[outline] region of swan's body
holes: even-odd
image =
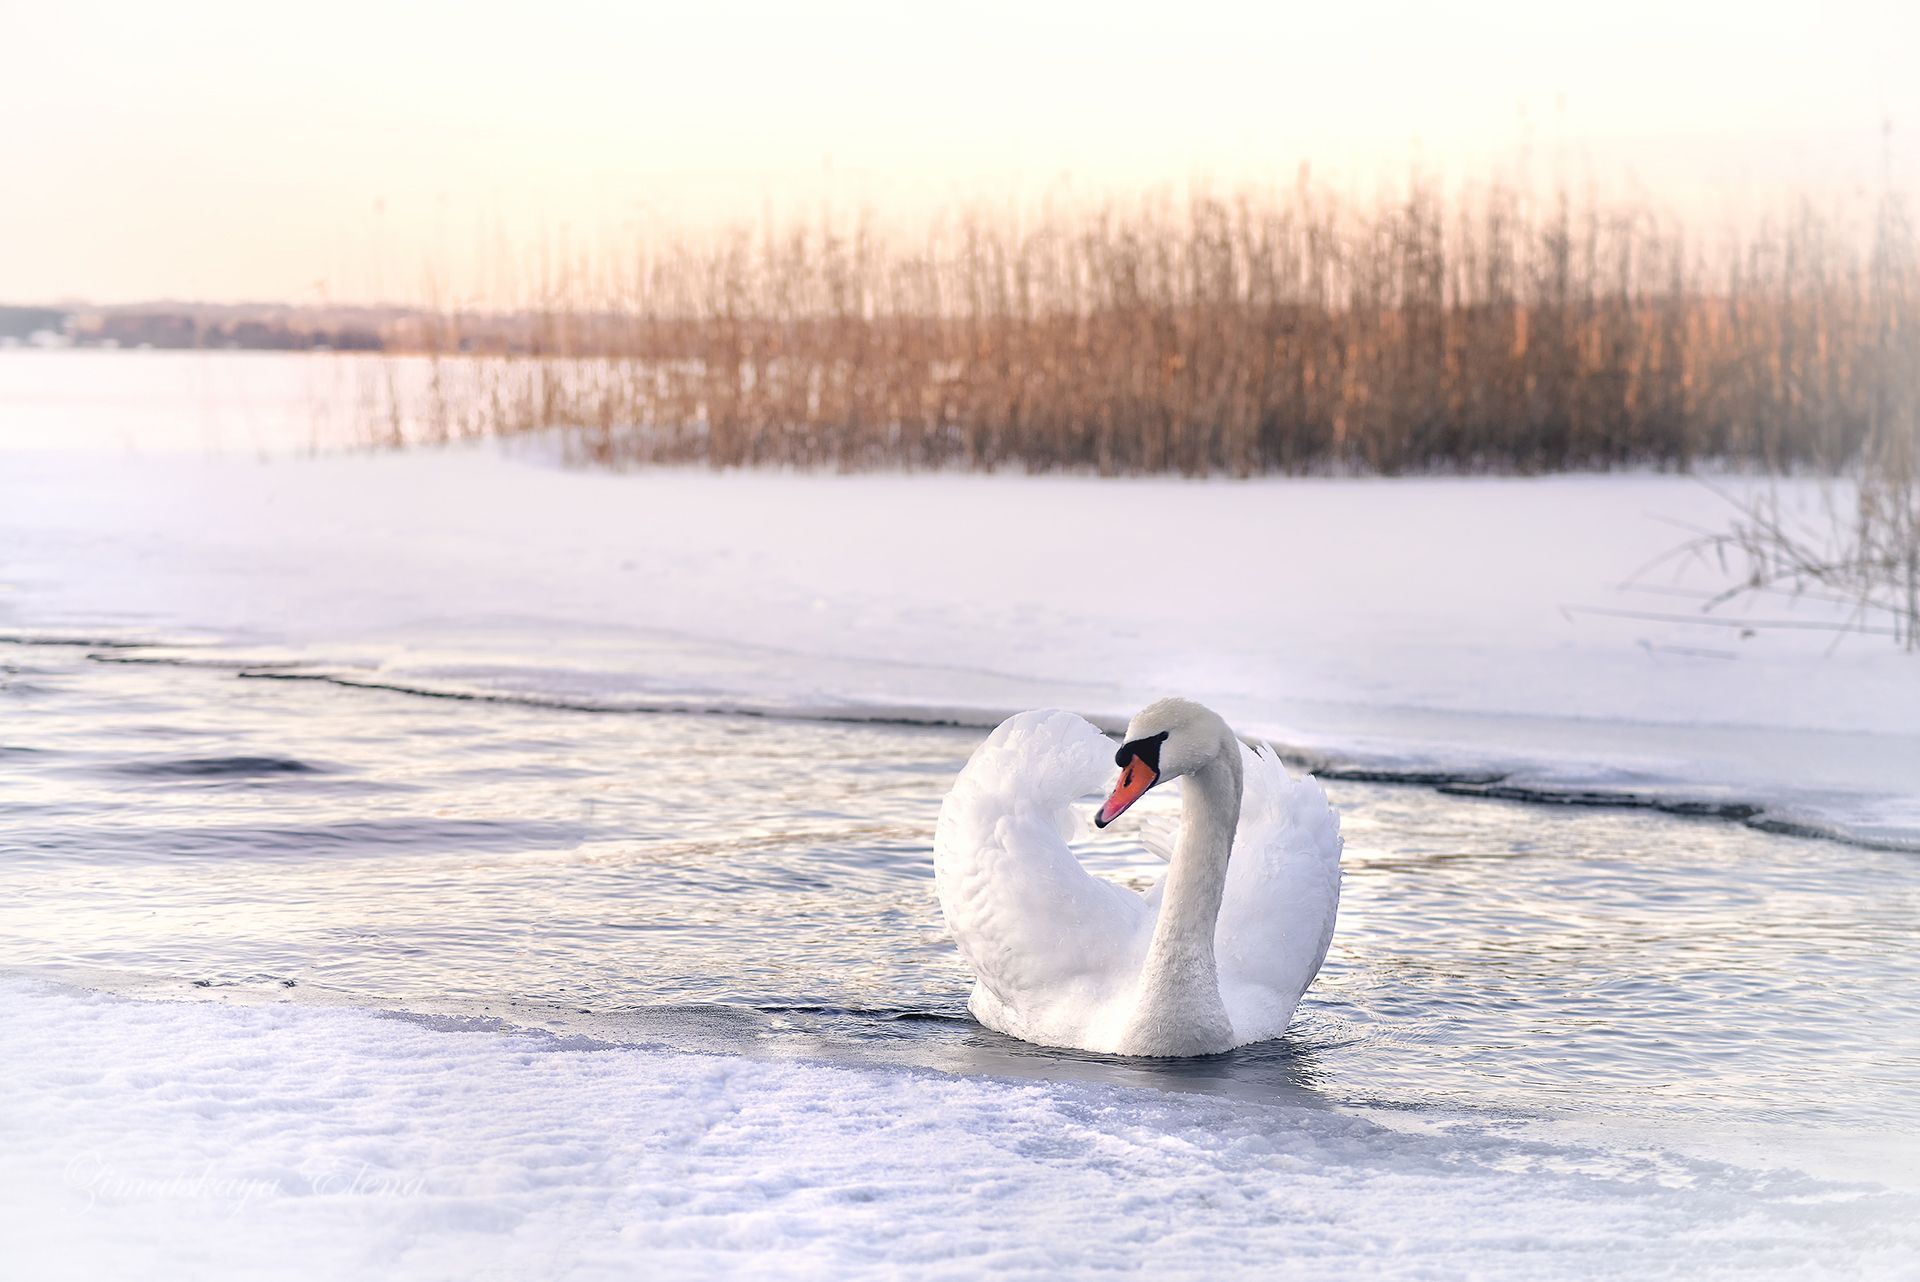
[[[1143,895],[1086,873],[1066,843],[1080,829],[1071,804],[1111,779],[1114,743],[1088,722],[1062,711],[1021,713],[1005,722],[976,750],[943,804],[935,840],[936,885],[947,921],[977,980],[969,1008],[989,1028],[1030,1042],[1129,1055],[1176,1056],[1214,1053],[1281,1034],[1326,955],[1339,902],[1339,822],[1317,781],[1290,778],[1272,752],[1248,750],[1212,712],[1184,701],[1166,700],[1136,717],[1120,759],[1124,766],[1136,749],[1154,759],[1136,784],[1131,766],[1097,822],[1109,821],[1161,778],[1183,776],[1183,824],[1164,878]]]

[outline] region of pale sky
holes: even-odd
[[[791,4],[381,3],[124,3],[0,0],[0,302],[150,299],[419,300],[432,275],[457,296],[496,289],[499,263],[527,263],[542,243],[612,245],[635,230],[864,208],[908,222],[965,203],[999,209],[1188,185],[1288,184],[1303,162],[1337,190],[1363,195],[1401,182],[1413,167],[1450,184],[1526,169],[1712,220],[1739,217],[1800,190],[1823,202],[1880,187],[1887,119],[1896,185],[1920,179],[1920,0],[1431,4]]]

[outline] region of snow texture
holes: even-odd
[[[1910,1277],[1920,1261],[1920,1200],[1910,1194],[1666,1155],[1630,1155],[1502,1138],[1496,1122],[1463,1118],[1423,1136],[1348,1113],[1121,1087],[1013,1081],[596,1046],[489,1028],[441,1026],[345,1009],[148,1002],[0,980],[0,1008],[15,1048],[0,1064],[0,1219],[11,1277],[276,1278],[1089,1277],[1141,1268],[1154,1277],[1425,1278]]]

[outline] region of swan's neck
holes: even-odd
[[[1190,1054],[1220,1049],[1230,1041],[1231,1029],[1219,992],[1214,939],[1242,797],[1242,769],[1237,742],[1232,742],[1210,764],[1186,776],[1183,786],[1183,824],[1164,885],[1161,909],[1141,973],[1132,1025],[1137,1038],[1169,1044],[1147,1053]]]

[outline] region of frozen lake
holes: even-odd
[[[0,1070],[0,1205],[25,1258],[204,1276],[197,1240],[216,1214],[246,1272],[323,1275],[620,1274],[634,1266],[851,1275],[910,1258],[929,1276],[1149,1264],[1171,1276],[1291,1263],[1297,1276],[1353,1276],[1392,1256],[1408,1276],[1907,1275],[1920,1257],[1920,961],[1915,955],[1920,680],[1904,655],[1777,635],[1706,642],[1683,625],[1581,613],[1668,536],[1639,525],[1646,513],[1701,515],[1683,478],[1194,484],[1014,478],[583,475],[497,450],[305,458],[319,423],[344,422],[333,359],[0,353],[0,999],[22,1050]],[[979,1029],[932,891],[930,836],[943,791],[999,711],[1058,703],[1110,719],[1169,687],[1212,698],[1242,726],[1347,768],[1329,784],[1347,833],[1343,908],[1329,961],[1284,1040],[1177,1066],[1035,1049]],[[1173,537],[1120,579],[1097,578],[1114,528],[1160,518],[1253,542],[1232,573],[1193,570]],[[1082,843],[1089,864],[1124,882],[1158,874],[1130,819]],[[1353,777],[1370,771],[1617,801],[1609,807],[1530,804]],[[379,1197],[320,1186],[314,1160],[372,1173]],[[250,1190],[247,1215],[190,1182],[197,1170]],[[1748,823],[1667,814],[1654,807],[1733,807]],[[1166,824],[1175,799],[1156,792],[1134,813]]]

